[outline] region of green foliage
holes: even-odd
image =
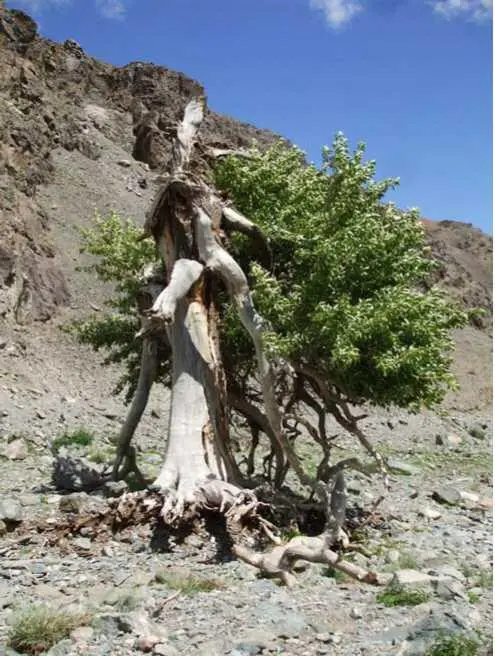
[[[474,604],[479,602],[481,598],[480,597],[479,595],[471,590],[468,590],[467,592],[467,596],[470,603]]]
[[[66,432],[54,439],[52,445],[52,449],[56,454],[63,447],[77,446],[78,447],[85,447],[91,445],[94,439],[93,434],[88,430],[84,428],[79,428],[71,432]]]
[[[46,651],[62,640],[69,637],[73,630],[88,623],[90,619],[89,615],[81,613],[70,613],[62,611],[56,611],[44,605],[29,605],[14,616],[8,639],[8,645],[20,653],[31,654],[38,654]]]
[[[404,606],[414,606],[424,603],[429,600],[430,596],[425,590],[417,589],[401,589],[390,588],[378,594],[376,598],[377,602],[382,604],[387,607]]]
[[[269,322],[271,329],[265,341],[273,354],[317,367],[326,379],[351,400],[366,400],[384,406],[392,404],[412,409],[437,404],[456,382],[450,372],[452,341],[449,335],[451,329],[465,325],[469,316],[434,289],[428,289],[426,282],[435,264],[429,257],[423,228],[416,210],[404,212],[383,200],[386,193],[398,184],[397,180],[374,181],[375,162],[364,162],[364,143],[351,153],[344,135],[338,134],[331,148],[324,148],[322,167],[306,166],[301,151],[278,144],[263,154],[253,151],[250,159],[232,157],[222,161],[215,171],[215,183],[232,198],[237,208],[259,226],[268,238],[273,254],[273,265],[270,272],[259,265],[249,239],[233,237],[232,248],[239,262],[249,269],[254,298],[260,312]],[[242,354],[234,363],[240,373],[248,371],[254,353],[240,332],[234,315],[227,307],[224,325],[224,352]]]
[[[293,365],[309,365],[318,370],[320,376],[348,399],[355,402],[365,401],[385,406],[393,404],[413,410],[437,404],[456,383],[450,371],[452,346],[450,330],[465,325],[469,316],[426,282],[436,263],[431,261],[418,211],[405,212],[384,201],[385,194],[399,183],[394,179],[375,181],[375,163],[364,161],[364,143],[351,153],[344,135],[338,134],[331,148],[323,148],[322,166],[306,165],[302,151],[278,143],[263,154],[253,150],[251,158],[228,158],[219,162],[213,180],[266,235],[273,255],[270,271],[257,262],[252,240],[243,235],[232,235],[228,246],[248,275],[258,309],[268,322],[265,344],[273,356],[285,356]],[[138,377],[141,343],[134,337],[140,325],[136,307],[140,287],[139,276],[144,266],[156,258],[152,242],[138,239],[139,231],[133,223],[112,214],[106,220],[97,215],[92,229],[82,231],[83,251],[98,258],[86,268],[96,273],[102,280],[116,283],[116,295],[108,302],[109,312],[106,316],[94,315],[72,327],[80,340],[105,353],[105,363],[124,362],[127,368],[115,391],[125,390],[130,400]],[[219,296],[222,321],[222,354],[228,377],[242,384],[251,379],[256,367],[253,346],[226,294]],[[163,352],[159,377],[165,384],[169,384],[169,355]]]
[[[80,230],[82,241],[81,253],[95,256],[95,261],[81,269],[95,273],[102,281],[115,283],[115,294],[106,302],[109,312],[103,315],[95,313],[82,321],[78,321],[68,328],[82,342],[90,345],[97,351],[103,350],[106,354],[104,364],[125,362],[126,370],[116,386],[115,394],[125,390],[127,403],[132,397],[139,373],[141,350],[141,342],[135,338],[140,326],[137,308],[138,295],[142,284],[140,280],[144,267],[156,261],[155,248],[151,240],[140,240],[141,232],[131,220],[123,220],[115,213],[111,213],[109,217],[103,218],[96,213],[92,228]],[[168,358],[162,355],[159,376],[164,382],[168,381]]]
[[[431,647],[427,651],[425,656],[476,656],[479,652],[480,645],[478,641],[464,634],[456,634],[452,635],[440,635]]]

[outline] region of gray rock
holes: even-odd
[[[465,583],[466,579],[465,575],[460,571],[454,567],[447,565],[441,564],[428,571],[431,576],[436,577],[450,578]]]
[[[152,652],[154,656],[179,656],[179,652],[174,646],[167,643],[157,643],[153,648]]]
[[[22,507],[18,500],[10,498],[5,498],[0,500],[0,520],[2,520],[6,523],[20,523],[23,519],[23,512]]]
[[[72,542],[73,546],[79,549],[86,551],[90,551],[92,547],[92,543],[90,539],[86,537],[76,537],[78,538],[74,538]]]
[[[18,438],[7,444],[3,451],[3,455],[7,458],[11,460],[24,460],[28,455],[28,448],[26,443],[24,439]]]
[[[87,642],[91,640],[94,634],[94,629],[89,626],[82,626],[75,629],[71,632],[71,639],[75,642]]]
[[[407,638],[408,644],[406,650],[401,652],[406,656],[424,656],[430,646],[437,640],[440,635],[444,635],[449,636],[457,634],[464,634],[471,635],[469,628],[463,618],[457,614],[449,612],[438,612],[438,610],[430,610],[427,616],[415,623],[408,633]]]
[[[388,462],[391,472],[395,474],[407,476],[412,476],[421,473],[421,469],[417,467],[401,461],[395,460],[389,460]]]
[[[468,600],[464,586],[459,581],[452,579],[447,579],[443,578],[432,582],[436,595],[442,599],[449,601],[457,598],[458,599]]]
[[[362,612],[359,608],[355,607],[353,607],[350,612],[350,617],[353,619],[360,619],[363,617],[363,613]]]
[[[104,492],[107,497],[118,497],[127,492],[129,488],[125,481],[121,480],[122,481],[107,481],[104,486]]]
[[[167,631],[151,621],[145,612],[141,610],[120,615],[118,620],[120,629],[125,632],[133,633],[139,636],[149,636],[157,638],[156,643],[167,638]]]
[[[413,588],[429,586],[431,583],[432,579],[428,574],[418,571],[410,569],[397,570],[393,575],[391,586],[397,588]]]
[[[116,163],[120,166],[124,168],[129,168],[131,165],[131,161],[127,159],[121,159]]]
[[[449,505],[455,505],[459,503],[461,499],[461,497],[458,489],[452,486],[442,486],[435,489],[432,494],[432,498],[439,503]]]
[[[422,516],[427,519],[431,520],[435,520],[440,518],[442,514],[438,511],[434,509],[432,509],[428,507],[423,507],[425,508],[420,508],[418,511],[418,515]]]

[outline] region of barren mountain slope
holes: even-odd
[[[187,100],[203,91],[201,85],[182,74],[149,64],[133,63],[119,69],[88,57],[74,41],[57,44],[37,36],[36,24],[23,12],[4,10],[0,4],[0,304],[3,377],[24,395],[31,379],[43,374],[45,387],[51,390],[73,384],[75,370],[87,372],[88,378],[76,383],[93,389],[97,397],[108,390],[109,372],[102,373],[93,384],[98,359],[76,346],[58,330],[58,325],[100,306],[107,292],[95,279],[75,268],[82,263],[76,227],[88,225],[96,209],[104,215],[111,209],[142,222],[156,185],[157,167],[166,166],[170,156],[169,130],[182,112]],[[435,256],[443,262],[438,277],[449,292],[470,306],[491,307],[491,239],[467,224],[452,222],[425,222]],[[481,407],[490,400],[491,388],[489,317],[481,329],[474,327],[458,332],[456,369],[461,379],[461,393],[449,397],[449,405],[462,409]],[[262,145],[272,142],[277,136],[209,111],[202,136],[205,143],[225,147],[247,146],[253,139]]]

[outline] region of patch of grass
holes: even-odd
[[[476,587],[486,589],[493,589],[493,573],[491,569],[480,569],[473,567],[469,565],[465,565],[461,568],[464,575],[469,581],[471,587]]]
[[[55,438],[52,444],[52,449],[55,453],[59,452],[60,448],[74,446],[83,447],[90,446],[94,440],[93,434],[84,428],[80,428],[70,433],[67,432]]]
[[[479,651],[480,643],[475,639],[463,634],[457,634],[459,635],[439,636],[435,642],[427,651],[425,656],[476,656]]]
[[[140,598],[137,596],[130,593],[123,593],[116,601],[113,605],[116,611],[123,613],[126,612],[130,612],[137,609],[140,604]]]
[[[467,592],[467,596],[470,603],[475,604],[473,603],[478,603],[480,600],[480,596],[471,590],[468,590]]]
[[[473,587],[479,587],[485,589],[493,589],[493,571],[485,569],[480,569],[482,570],[478,570],[471,580]]]
[[[398,589],[390,588],[378,594],[376,598],[377,602],[382,604],[387,607],[406,606],[415,606],[427,602],[430,598],[429,593],[424,590],[416,589]]]
[[[418,569],[418,564],[416,556],[412,553],[407,551],[403,551],[405,552],[401,552],[397,564],[400,569]]]
[[[86,613],[70,613],[62,611],[57,611],[45,605],[30,605],[15,615],[8,637],[8,645],[20,653],[29,654],[38,654],[47,650],[57,643],[66,638],[70,637],[70,633],[75,629],[89,623],[91,617]]]
[[[329,567],[324,569],[323,575],[329,578],[333,578],[337,582],[343,582],[341,581],[349,582],[353,580],[348,577],[344,572],[338,569]]]
[[[87,459],[97,464],[101,464],[108,463],[112,461],[112,456],[109,452],[102,449],[94,449],[87,453]]]
[[[202,592],[209,592],[220,589],[225,588],[225,584],[220,580],[198,577],[192,574],[188,574],[175,571],[169,571],[163,570],[156,573],[155,578],[156,582],[165,586],[172,590],[177,590],[186,595],[190,595]]]

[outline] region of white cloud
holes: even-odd
[[[431,7],[435,13],[447,19],[459,18],[471,21],[482,22],[491,19],[493,8],[493,0],[423,0],[425,4]],[[308,0],[312,9],[320,10],[324,13],[327,23],[333,28],[337,29],[348,23],[358,14],[365,9],[365,5],[372,9],[373,1],[361,0]],[[409,2],[416,2],[419,0],[409,0]],[[399,0],[393,0],[394,4]]]
[[[104,17],[110,19],[124,19],[126,14],[127,8],[130,0],[94,0],[98,12]],[[29,11],[37,15],[50,8],[59,8],[73,4],[75,0],[17,0],[17,3],[23,6]]]
[[[347,23],[357,14],[362,11],[363,7],[360,0],[310,0],[310,4],[311,8],[323,11],[326,19],[329,25],[334,28],[339,28]]]
[[[433,8],[434,12],[448,19],[460,17],[479,22],[489,20],[492,15],[493,4],[493,0],[434,0],[431,4]]]
[[[127,3],[123,0],[96,0],[96,5],[99,11],[103,17],[111,19],[116,19],[120,20],[124,19],[127,9]]]

